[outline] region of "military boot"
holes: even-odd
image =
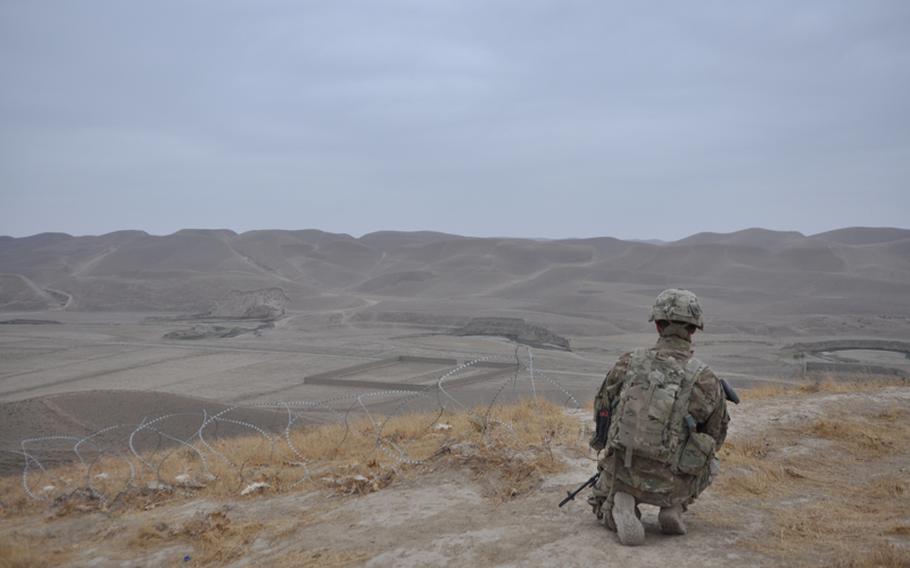
[[[623,492],[617,492],[613,497],[612,518],[616,527],[618,538],[623,545],[630,546],[637,546],[644,543],[644,528],[638,517],[635,499],[633,496]]]
[[[669,535],[686,535],[687,529],[682,519],[683,508],[681,504],[671,507],[661,507],[658,517],[659,523],[662,533]]]
[[[605,501],[600,511],[600,515],[598,518],[605,527],[612,532],[617,532],[617,528],[612,516],[612,512],[613,506],[612,502]],[[638,506],[636,504],[635,511],[637,519],[641,520],[642,515]]]

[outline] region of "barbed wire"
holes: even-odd
[[[580,408],[577,398],[557,380],[535,371],[532,348],[516,345],[510,367],[502,366],[508,376],[498,381],[492,375],[486,385],[495,387],[481,405],[469,403],[454,391],[475,384],[470,375],[460,383],[454,379],[480,365],[507,363],[489,356],[470,360],[443,372],[437,379],[417,390],[389,389],[341,395],[321,400],[272,401],[231,406],[213,413],[202,407],[198,412],[179,412],[143,417],[137,422],[110,425],[85,435],[57,435],[26,438],[20,441],[18,450],[3,450],[23,457],[21,484],[26,497],[36,501],[53,502],[67,482],[48,482],[54,475],[53,468],[42,460],[42,451],[58,451],[53,464],[76,463],[83,469],[84,487],[94,499],[107,503],[138,484],[141,470],[153,475],[158,488],[180,485],[191,487],[202,485],[190,473],[195,469],[205,482],[217,479],[209,460],[222,460],[242,481],[247,460],[239,461],[226,455],[223,441],[243,434],[221,434],[218,430],[221,425],[259,435],[269,446],[269,461],[274,459],[280,441],[297,460],[288,463],[302,468],[303,476],[297,483],[312,478],[314,462],[295,438],[294,432],[316,423],[317,414],[331,416],[330,422],[344,426],[333,448],[337,451],[355,435],[368,436],[371,443],[391,460],[391,468],[424,464],[425,460],[411,455],[406,446],[386,433],[390,423],[418,403],[427,405],[421,408],[431,419],[421,426],[421,433],[452,427],[441,421],[451,408],[467,414],[479,427],[484,440],[488,441],[494,426],[507,435],[516,435],[514,424],[494,417],[494,409],[501,404],[508,386],[517,397],[522,394],[522,378],[526,379],[529,397],[536,401],[540,396],[540,380],[547,382],[565,397],[562,403]],[[125,461],[129,471],[118,493],[109,489],[106,494],[95,480],[110,478],[105,471],[96,472],[105,455]],[[287,415],[282,427],[268,427],[238,413],[252,410],[272,410]],[[177,461],[183,472],[167,482],[162,472],[166,462]],[[198,426],[180,434],[170,423],[198,419]],[[360,432],[352,427],[354,414],[362,414],[370,428]],[[394,404],[390,411],[382,412],[376,408],[387,399]],[[64,452],[73,454],[71,459],[60,458],[61,445]],[[120,430],[128,431],[128,435],[115,435]],[[148,435],[154,436],[154,443],[149,443]]]

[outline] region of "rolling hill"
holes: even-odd
[[[231,290],[279,287],[289,296],[292,309],[315,304],[319,298],[346,296],[430,301],[487,298],[551,311],[578,314],[608,309],[619,291],[639,289],[649,294],[665,286],[687,286],[734,306],[760,300],[769,310],[828,313],[910,313],[905,292],[910,281],[910,229],[853,227],[807,236],[797,232],[750,229],[724,234],[703,232],[672,243],[656,244],[608,238],[546,240],[503,238],[476,238],[432,232],[374,232],[361,237],[315,230],[261,230],[238,234],[229,230],[188,229],[160,237],[137,231],[121,231],[98,236],[74,236],[50,232],[23,238],[0,237],[0,310],[23,311],[47,309],[133,311],[201,311]]]

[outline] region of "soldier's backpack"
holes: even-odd
[[[684,446],[689,436],[689,428],[686,422],[690,397],[695,379],[705,366],[693,357],[686,362],[678,360],[668,354],[640,348],[632,353],[631,359],[611,422],[607,439],[610,446],[623,452],[625,467],[630,467],[633,454],[660,462],[676,470]]]

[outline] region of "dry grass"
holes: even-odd
[[[0,538],[0,568],[41,568],[60,565],[68,559],[69,555],[61,550],[48,546],[48,543],[42,542],[35,539],[17,535],[8,535]]]
[[[891,473],[876,477],[866,483],[863,489],[863,493],[878,498],[907,498],[910,494],[910,482],[907,475],[901,475]]]
[[[0,568],[31,568],[47,565],[44,555],[40,554],[29,542],[20,539],[12,540],[0,541]]]
[[[766,552],[773,551],[778,557],[804,560],[793,564],[819,565],[819,560],[825,559],[821,564],[839,566],[874,567],[910,567],[910,549],[893,545],[889,540],[888,536],[898,536],[902,525],[889,529],[896,522],[894,508],[881,501],[840,498],[777,510],[775,517],[777,534],[758,546],[752,546]]]
[[[891,420],[876,423],[847,418],[840,419],[820,419],[808,425],[805,432],[812,436],[838,442],[841,447],[846,446],[853,452],[861,452],[865,454],[879,455],[893,452],[902,439],[902,429],[899,424],[893,424]]]
[[[721,453],[723,472],[715,487],[720,494],[767,515],[771,522],[767,534],[745,541],[747,547],[794,565],[862,567],[910,567],[910,548],[895,545],[892,541],[910,534],[910,526],[907,522],[907,497],[910,487],[907,476],[894,471],[910,457],[910,411],[906,407],[882,402],[874,397],[854,396],[830,401],[831,417],[777,425],[756,436],[734,438],[725,445]],[[742,400],[751,401],[779,396],[796,399],[795,412],[799,398],[815,394],[845,394],[871,392],[896,385],[893,380],[867,382],[825,382],[795,389],[761,388],[754,397],[752,391],[745,392]]]
[[[798,475],[792,468],[788,470],[776,461],[768,460],[767,457],[772,448],[772,442],[766,439],[746,439],[744,440],[728,440],[718,453],[725,472],[712,487],[726,496],[737,498],[747,498],[753,496],[766,496],[772,493],[777,493],[786,488],[786,478]]]
[[[178,526],[173,527],[163,522],[143,526],[138,529],[130,540],[130,548],[134,550],[139,549],[156,548],[163,543],[170,545],[183,542],[192,547],[194,552],[191,558],[196,564],[207,565],[215,564],[220,565],[240,558],[247,552],[251,543],[263,528],[262,523],[254,522],[239,523],[230,518],[227,508],[205,514],[200,513]]]
[[[583,425],[576,419],[566,415],[563,408],[545,401],[526,401],[518,404],[498,407],[492,416],[473,416],[466,425],[474,431],[471,435],[462,437],[462,441],[445,446],[445,452],[452,455],[451,460],[463,463],[473,471],[487,496],[499,500],[510,499],[527,493],[539,485],[545,476],[561,471],[565,466],[553,453],[553,447],[557,445],[581,450]]]
[[[831,564],[832,568],[910,568],[910,554],[906,550],[890,544],[880,544],[876,548],[864,550],[862,552],[846,551],[844,556]]]
[[[759,386],[755,386],[744,389],[738,393],[742,401],[751,402],[775,398],[779,398],[790,395],[794,393],[804,392],[802,389],[807,387],[805,385],[774,383],[767,383]]]
[[[782,383],[766,384],[745,389],[740,394],[742,400],[751,402],[789,396],[822,393],[836,394],[841,393],[867,392],[874,391],[889,387],[910,385],[908,379],[900,377],[876,375],[851,375],[849,379],[831,375],[824,375],[809,383],[793,384]]]
[[[463,459],[479,469],[495,468],[507,495],[525,492],[533,483],[527,481],[557,470],[562,464],[552,456],[551,445],[578,446],[582,426],[559,406],[543,400],[527,400],[516,404],[460,413],[403,415],[384,420],[362,420],[346,426],[342,424],[307,427],[290,433],[291,449],[281,435],[269,440],[260,435],[211,441],[214,452],[206,452],[205,464],[196,452],[183,448],[144,456],[155,468],[145,468],[133,461],[140,474],[129,487],[129,462],[123,458],[104,458],[87,469],[73,464],[44,473],[37,472],[29,478],[30,487],[37,495],[47,486],[47,501],[32,501],[23,493],[20,476],[0,479],[0,499],[5,517],[45,510],[50,502],[57,516],[99,510],[116,512],[132,509],[151,509],[166,503],[199,497],[218,498],[254,498],[257,494],[328,488],[344,493],[366,493],[380,489],[416,465],[440,459]],[[94,491],[87,489],[89,479]],[[206,450],[197,442],[199,451]]]
[[[209,442],[217,453],[207,453],[209,478],[197,453],[184,449],[143,456],[158,466],[155,471],[142,471],[129,489],[125,487],[129,474],[129,463],[122,458],[104,458],[87,471],[96,491],[106,495],[102,499],[86,487],[87,472],[83,467],[71,465],[33,476],[30,485],[36,493],[46,483],[55,485],[48,502],[28,501],[22,492],[21,476],[0,480],[0,498],[5,518],[20,520],[33,519],[38,527],[47,522],[99,511],[132,527],[115,535],[98,533],[79,541],[97,544],[119,542],[122,558],[142,556],[182,542],[192,553],[192,565],[223,565],[244,556],[259,535],[269,539],[280,538],[281,527],[267,518],[257,522],[238,521],[225,509],[198,515],[182,523],[173,523],[164,515],[145,512],[198,499],[233,501],[292,491],[329,490],[345,495],[378,491],[400,476],[423,470],[457,466],[472,470],[490,498],[507,499],[529,492],[547,475],[564,467],[551,448],[579,446],[582,423],[566,414],[562,407],[540,400],[460,413],[403,415],[382,422],[380,441],[377,445],[377,429],[369,419],[348,425],[313,426],[290,433],[295,452],[280,438],[273,444],[260,435]],[[0,566],[46,566],[51,538],[45,531],[31,539],[0,544]],[[345,566],[361,563],[368,556],[362,551],[326,551],[292,551],[276,561],[278,566]],[[151,520],[141,524],[125,522],[147,514]],[[266,484],[259,490],[240,495],[254,483]],[[412,463],[396,460],[403,450]],[[299,530],[301,518],[295,517],[294,530]]]
[[[270,558],[269,565],[275,568],[341,568],[351,566],[360,566],[372,556],[368,553],[352,550],[342,552],[327,550],[321,551],[295,551],[276,559]]]

